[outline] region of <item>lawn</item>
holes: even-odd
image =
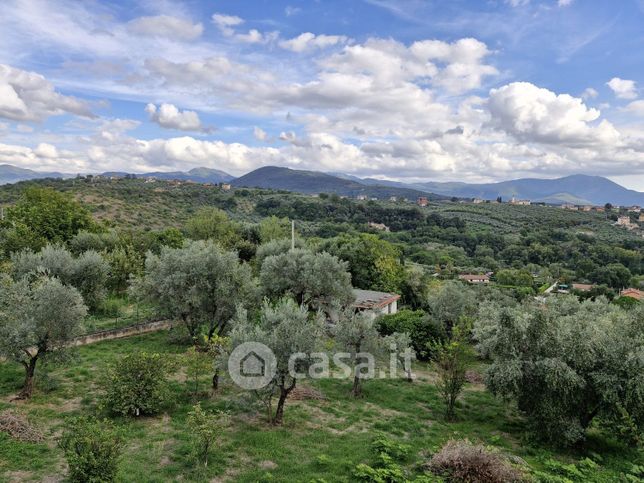
[[[523,460],[533,468],[544,470],[552,459],[572,464],[588,456],[600,462],[601,468],[596,474],[596,481],[627,481],[619,475],[629,473],[633,464],[644,464],[642,454],[625,447],[594,429],[584,450],[561,452],[529,441],[523,420],[511,407],[494,398],[479,384],[469,384],[458,409],[458,420],[450,424],[443,419],[441,400],[434,384],[435,376],[427,366],[418,363],[416,370],[419,377],[414,383],[398,380],[372,380],[365,383],[364,397],[357,400],[349,396],[350,382],[332,379],[306,382],[321,397],[287,402],[284,426],[275,428],[265,422],[262,409],[250,394],[241,391],[224,377],[220,390],[215,395],[205,394],[201,399],[203,408],[227,410],[232,416],[232,426],[226,431],[207,468],[199,467],[192,456],[192,436],[186,427],[187,414],[194,402],[183,370],[179,369],[170,382],[173,400],[159,416],[136,419],[115,418],[126,442],[119,473],[119,481],[144,482],[179,481],[351,481],[356,464],[375,462],[369,446],[379,432],[412,448],[410,455],[402,463],[412,476],[422,474],[422,464],[450,438],[466,438],[489,445]],[[22,367],[9,363],[0,363],[0,408],[15,407],[26,413],[31,421],[46,433],[46,442],[40,444],[20,443],[0,433],[0,481],[58,481],[65,471],[64,459],[55,442],[63,427],[67,416],[89,413],[107,416],[100,407],[98,383],[106,365],[135,350],[164,353],[171,357],[184,351],[185,347],[172,342],[166,331],[132,338],[108,341],[76,349],[72,362],[39,369],[40,374],[35,395],[29,402],[9,402],[22,382]],[[204,375],[202,389],[208,389],[208,375]]]

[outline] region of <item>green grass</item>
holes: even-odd
[[[403,464],[410,473],[419,474],[420,465],[449,438],[465,438],[490,445],[523,459],[533,468],[544,469],[545,460],[553,458],[566,462],[576,462],[592,452],[602,455],[602,481],[618,481],[620,472],[627,472],[631,463],[642,462],[642,456],[597,432],[591,433],[586,451],[563,453],[528,440],[524,421],[511,407],[494,398],[479,385],[469,385],[458,406],[456,422],[448,423],[443,418],[441,400],[433,382],[435,376],[426,366],[418,365],[419,379],[412,383],[401,380],[373,380],[365,382],[363,398],[356,400],[349,395],[350,382],[330,379],[306,382],[324,394],[324,400],[288,401],[283,427],[272,427],[265,422],[262,409],[250,395],[239,390],[225,377],[217,395],[202,398],[202,406],[208,410],[219,409],[231,412],[233,425],[224,434],[207,468],[198,467],[192,455],[192,436],[186,427],[187,414],[194,402],[184,378],[176,376],[169,382],[173,400],[159,416],[136,419],[114,418],[127,444],[120,465],[119,482],[208,481],[215,479],[246,482],[265,481],[312,481],[319,478],[336,482],[351,481],[355,465],[374,461],[369,447],[378,431],[411,446],[412,454]],[[77,348],[72,362],[47,368],[50,392],[44,392],[39,385],[34,396],[28,403],[8,402],[22,382],[21,367],[10,363],[0,363],[0,408],[17,405],[47,435],[47,442],[40,444],[20,443],[0,434],[0,481],[37,481],[64,473],[64,459],[54,440],[63,427],[66,416],[90,413],[105,416],[99,406],[98,382],[106,366],[123,355],[138,350],[163,353],[171,357],[184,351],[184,347],[170,343],[166,331],[107,342]],[[208,374],[203,377],[203,390],[208,387]]]

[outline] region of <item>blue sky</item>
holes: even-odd
[[[644,190],[644,0],[549,0],[429,1],[417,0],[301,1],[120,1],[10,0],[3,4],[0,35],[0,162],[33,169],[74,172],[173,170],[207,166],[237,175],[267,164],[400,180],[491,181],[523,177],[555,177],[576,173],[605,175],[633,189]]]

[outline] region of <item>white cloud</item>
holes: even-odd
[[[254,138],[260,141],[267,141],[268,139],[268,134],[262,128],[255,126],[253,132]]]
[[[12,67],[0,63],[0,117],[6,118],[17,121],[42,121],[50,116],[68,113],[86,117],[95,117],[86,102],[71,96],[63,95],[56,91],[53,85],[41,75]]]
[[[46,158],[57,158],[59,155],[57,148],[53,145],[46,143],[40,143],[33,152],[38,156]]]
[[[524,6],[528,5],[530,2],[530,0],[504,0],[506,1],[504,2],[513,7],[517,7]]]
[[[244,23],[243,19],[237,16],[234,16],[216,13],[212,15],[212,21],[216,26],[224,35],[228,36],[232,36],[235,32],[233,28]]]
[[[213,129],[203,127],[200,118],[196,112],[187,110],[181,111],[172,104],[163,103],[158,107],[151,103],[146,106],[145,111],[148,113],[150,120],[167,129],[173,129],[187,131],[209,132]]]
[[[583,92],[581,96],[584,100],[596,98],[598,95],[598,91],[591,87],[587,87]]]
[[[644,100],[638,100],[631,102],[622,109],[625,111],[634,114],[642,116],[644,116]]]
[[[564,7],[568,6],[572,4],[574,0],[558,0],[558,6],[560,7]]]
[[[251,29],[246,33],[240,33],[235,30],[235,28],[243,24],[244,20],[240,17],[216,13],[212,15],[212,20],[215,25],[223,35],[238,41],[251,44],[257,44],[268,43],[277,39],[279,33],[275,32],[262,33],[256,29]]]
[[[128,29],[135,34],[154,37],[159,37],[178,38],[184,40],[192,40],[200,37],[203,32],[203,25],[199,23],[194,24],[188,20],[166,15],[159,15],[157,16],[140,17],[129,22]]]
[[[295,15],[301,12],[301,8],[292,6],[286,6],[284,10],[285,15],[288,17]]]
[[[631,80],[627,80],[616,77],[613,77],[607,84],[617,97],[623,99],[633,99],[637,97],[636,89],[636,85],[635,81]]]
[[[346,36],[340,35],[316,35],[310,32],[306,32],[301,34],[297,37],[279,42],[280,47],[299,53],[316,48],[322,49],[345,42],[348,40]]]
[[[566,94],[558,94],[526,82],[515,82],[496,89],[491,89],[488,103],[493,124],[524,142],[563,143],[578,145],[616,142],[620,135],[610,122],[604,120],[597,124],[591,124],[600,117],[600,110],[586,107],[582,100]]]

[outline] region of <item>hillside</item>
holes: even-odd
[[[306,194],[329,193],[352,197],[363,195],[380,199],[385,199],[394,196],[413,200],[420,196],[424,196],[436,200],[444,197],[409,187],[402,187],[378,185],[368,185],[349,179],[342,178],[321,172],[298,170],[280,167],[269,166],[260,168],[234,180],[232,184],[239,187],[250,187],[293,191]]]

